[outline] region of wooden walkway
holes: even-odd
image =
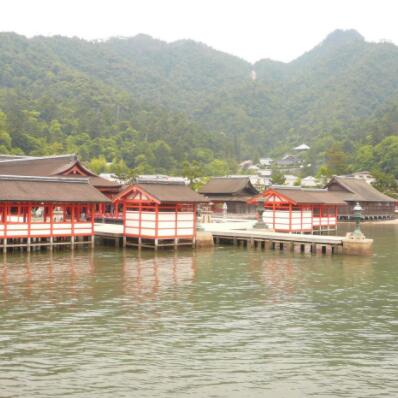
[[[219,228],[211,230],[216,244],[220,244],[225,243],[237,246],[242,246],[265,249],[284,250],[297,252],[333,254],[342,253],[343,243],[344,237],[323,235],[295,234],[279,233],[263,230],[257,230],[253,229],[247,230],[232,230]]]
[[[218,224],[214,223],[208,225],[211,233],[216,244],[231,244],[237,246],[264,249],[282,250],[307,253],[314,253],[333,254],[342,253],[343,243],[344,237],[338,236],[321,235],[299,234],[277,233],[266,230],[260,230],[252,229],[250,224],[249,229],[237,229],[242,224],[234,223]],[[123,226],[111,224],[95,224],[95,231],[96,238],[113,241],[117,247],[123,244]]]

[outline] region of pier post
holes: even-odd
[[[27,239],[27,252],[30,252],[31,248],[31,239],[29,236]]]
[[[49,247],[52,252],[53,248],[53,237],[51,236],[49,241],[50,245]]]
[[[286,251],[292,251],[293,247],[293,244],[290,242],[284,242],[283,245],[283,250]]]
[[[294,252],[297,253],[301,253],[301,243],[294,243]]]
[[[264,250],[270,250],[272,247],[272,242],[267,240],[265,240],[264,243]]]
[[[93,234],[91,237],[91,240],[90,244],[91,248],[94,248],[95,244],[95,237]]]
[[[308,254],[311,253],[311,244],[304,244],[304,253]]]
[[[7,238],[4,238],[3,241],[3,253],[7,253]]]
[[[123,248],[126,248],[127,244],[127,237],[125,236],[123,236]]]
[[[75,246],[75,237],[73,236],[71,236],[71,249],[74,250]]]

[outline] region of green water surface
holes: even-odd
[[[366,235],[376,238],[374,256],[358,257],[310,255],[237,248],[226,246],[204,251],[152,252],[97,247],[93,250],[59,251],[0,256],[0,397],[328,397],[398,397],[398,225],[374,225],[365,228]]]

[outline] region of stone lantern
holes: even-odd
[[[256,223],[253,227],[253,228],[258,229],[266,229],[268,228],[266,224],[264,223],[263,219],[264,207],[264,203],[265,201],[263,197],[260,197],[257,201],[257,205],[256,209],[258,218]]]
[[[359,202],[357,202],[353,209],[354,213],[353,218],[355,222],[355,229],[353,233],[353,238],[356,239],[362,239],[364,236],[360,228],[360,223],[362,219],[363,218],[362,213],[363,208],[361,206]]]

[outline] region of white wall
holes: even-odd
[[[192,237],[194,234],[194,220],[195,214],[192,212],[158,212],[158,237],[178,237],[187,236]],[[156,237],[156,212],[141,212],[141,226],[139,218],[140,214],[138,211],[126,211],[125,231],[127,236]]]

